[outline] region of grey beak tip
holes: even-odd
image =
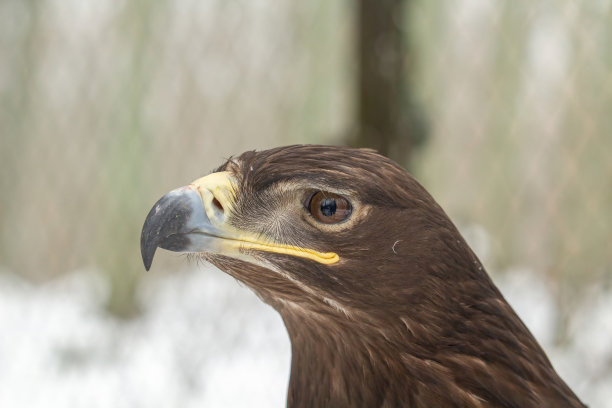
[[[141,252],[142,258],[146,271],[150,270],[156,249],[156,245],[148,245],[144,232],[141,237]]]
[[[190,232],[191,228],[187,224],[194,210],[194,206],[197,202],[200,207],[200,211],[204,212],[199,194],[191,190],[184,190],[178,189],[165,195],[158,200],[147,215],[141,233],[141,254],[146,271],[150,269],[157,247],[179,252],[186,249],[190,241],[186,234]]]
[[[144,223],[141,235],[140,245],[142,258],[146,271],[149,271],[158,245],[158,240],[154,237],[159,234],[159,225],[155,219],[154,213],[155,205],[149,213]]]

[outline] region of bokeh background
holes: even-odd
[[[611,0],[436,0],[327,1],[255,0],[0,0],[0,407],[50,407],[283,406],[291,352],[280,318],[239,284],[207,265],[192,265],[181,255],[159,251],[151,272],[145,275],[139,252],[140,227],[151,206],[162,194],[208,173],[233,153],[295,143],[342,144],[373,147],[404,165],[431,192],[469,240],[498,285],[547,350],[556,368],[584,401],[594,406],[612,407],[612,4]]]

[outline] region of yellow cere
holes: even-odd
[[[205,196],[210,193],[218,200],[225,210],[231,211],[233,206],[236,182],[231,173],[226,171],[227,172],[216,172],[200,178],[191,183],[191,186],[194,186],[202,197],[207,213],[209,213],[210,208],[208,208],[211,203],[209,200],[204,200]]]

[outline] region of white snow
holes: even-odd
[[[43,286],[32,286],[13,276],[0,273],[0,408],[41,407],[133,408],[140,407],[260,407],[283,406],[285,402],[290,360],[290,345],[282,321],[275,311],[261,302],[248,290],[218,270],[201,268],[160,278],[146,286],[142,294],[144,315],[134,321],[124,322],[116,320],[104,313],[103,305],[107,292],[103,279],[92,273],[76,273]]]

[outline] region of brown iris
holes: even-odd
[[[332,193],[320,191],[313,194],[309,202],[307,207],[312,216],[317,220],[323,223],[332,224],[341,222],[347,219],[351,215],[352,208],[348,200],[342,196]]]

